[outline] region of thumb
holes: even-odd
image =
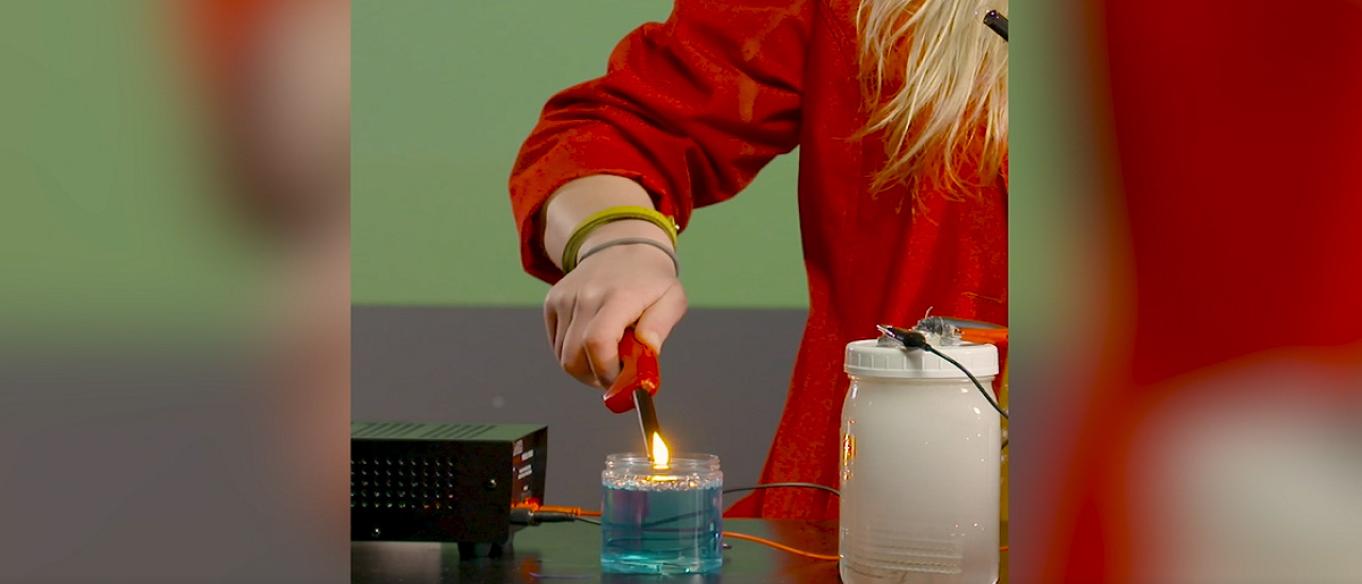
[[[635,333],[639,340],[650,347],[653,351],[660,354],[662,346],[674,327],[687,310],[687,300],[684,292],[679,284],[671,287],[655,302],[644,311],[637,322]]]

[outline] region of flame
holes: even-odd
[[[654,467],[658,469],[667,469],[669,461],[669,450],[659,433],[654,432],[652,439],[652,455]]]

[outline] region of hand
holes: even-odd
[[[611,247],[594,254],[582,262],[551,289],[545,302],[545,319],[549,338],[559,362],[564,370],[582,383],[603,389],[608,388],[620,371],[618,346],[626,328],[634,324],[636,337],[657,352],[687,308],[687,300],[671,259],[662,251],[647,245],[622,245]],[[584,251],[611,239],[609,225],[599,229],[583,247]]]

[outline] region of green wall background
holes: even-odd
[[[260,256],[240,239],[215,198],[214,166],[193,108],[187,106],[176,54],[167,52],[165,15],[142,3],[90,3],[73,13],[65,3],[28,3],[0,20],[0,66],[6,73],[5,106],[0,112],[0,172],[5,184],[0,220],[0,313],[9,324],[28,319],[91,326],[99,320],[134,320],[140,324],[235,319],[229,315],[252,309]],[[501,3],[355,0],[353,7],[353,290],[355,302],[534,305],[546,288],[519,270],[504,183],[514,152],[545,99],[557,89],[600,73],[615,40],[643,21],[664,19],[671,3],[661,0],[595,0]],[[1069,207],[1087,198],[1078,179],[1087,161],[1070,143],[1084,121],[1074,102],[1082,93],[1074,57],[1085,48],[1054,33],[1077,30],[1066,7],[1047,0],[1012,16],[1018,39],[1013,42],[1011,268],[1014,329],[1053,316],[1044,303],[1059,296],[1056,276],[1072,263],[1072,242],[1063,238],[1078,211]],[[727,204],[700,211],[684,242],[688,286],[696,305],[803,306],[805,295],[796,228],[794,158],[778,159],[746,193]]]
[[[547,98],[560,89],[602,74],[610,51],[623,35],[645,22],[665,20],[672,3],[658,0],[604,0],[561,2],[481,2],[353,0],[352,11],[352,291],[354,303],[410,304],[537,305],[548,287],[522,272],[505,183],[515,155]],[[777,160],[740,196],[722,205],[698,211],[680,246],[690,304],[701,307],[803,307],[807,297],[797,224],[796,159],[788,155]]]
[[[161,4],[138,2],[9,2],[0,21],[0,186],[0,337],[14,335],[32,339],[43,333],[63,331],[132,333],[150,328],[199,331],[234,325],[259,306],[260,254],[227,215],[212,144],[205,140],[203,119],[188,99],[193,85],[183,75],[186,65],[171,33],[174,22]]]

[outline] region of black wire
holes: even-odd
[[[974,384],[978,390],[988,402],[1004,419],[1008,419],[1008,414],[995,400],[989,391],[987,391],[972,373],[960,363],[929,344],[922,343],[921,348],[934,354],[950,363],[962,371]]]
[[[772,488],[807,488],[825,491],[840,497],[840,493],[837,489],[820,484],[805,482],[778,482],[776,483],[767,483],[746,487],[737,487],[723,490],[723,494],[742,492]],[[643,526],[645,528],[654,527],[658,525],[672,522],[700,514],[695,512],[652,522]],[[599,521],[580,516],[576,516],[576,520],[598,525],[602,525]]]
[[[825,491],[840,497],[840,492],[836,489],[825,485],[807,482],[777,482],[760,484],[753,486],[728,488],[721,491],[726,494],[772,488],[807,488]],[[651,522],[644,524],[643,528],[654,528],[660,525],[705,514],[698,511]]]
[[[840,496],[840,492],[836,489],[822,484],[803,482],[778,482],[776,483],[767,483],[744,487],[735,487],[723,490],[722,493],[726,494],[773,488],[806,488],[822,490]],[[650,528],[704,514],[704,512],[699,511],[650,522],[641,527]]]
[[[706,511],[697,511],[679,515],[642,524],[641,527],[645,529],[657,527],[664,524],[671,523],[687,519],[706,515]]]
[[[803,482],[778,482],[776,483],[767,483],[749,487],[737,487],[723,490],[724,494],[749,491],[772,488],[805,488],[816,489],[824,491],[840,496],[840,492],[836,489],[825,485],[815,483]]]
[[[902,344],[905,351],[913,349],[923,349],[940,357],[955,366],[969,378],[986,400],[1000,415],[1004,419],[1009,419],[1008,412],[1002,409],[992,396],[973,375],[970,371],[957,361],[939,351],[928,343],[925,334],[916,330],[910,330],[884,325],[876,326],[883,333],[898,341]],[[1005,437],[1001,443],[1001,449],[1007,449],[1009,441]]]

